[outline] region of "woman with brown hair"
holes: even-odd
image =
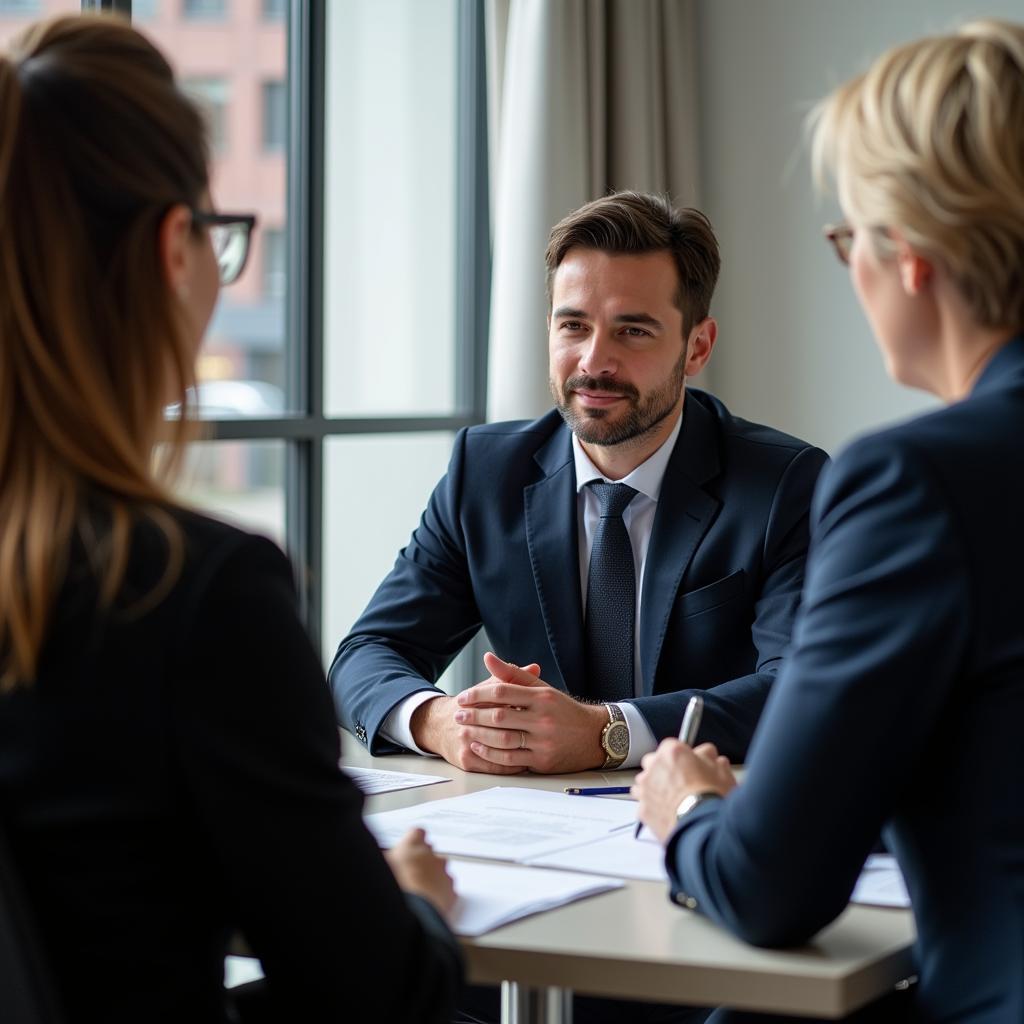
[[[903,869],[916,920],[918,989],[903,1006],[897,996],[864,1012],[864,1019],[915,1019],[953,1024],[1002,1024],[1024,1020],[1024,637],[1017,591],[1024,580],[1024,473],[1024,26],[988,20],[895,48],[825,100],[815,125],[815,156],[819,172],[834,173],[846,222],[829,230],[893,378],[938,396],[945,408],[851,443],[822,474],[814,499],[807,577],[791,650],[755,734],[742,786],[713,747],[666,741],[645,763],[636,785],[642,817],[663,840],[675,898],[760,946],[804,943],[842,911],[880,828]]]
[[[414,833],[389,855],[394,875],[360,820],[361,795],[338,769],[338,734],[322,668],[298,620],[289,565],[274,544],[181,508],[168,484],[187,437],[196,354],[220,287],[242,272],[253,217],[213,212],[208,189],[208,154],[201,117],[177,87],[167,62],[142,35],[113,19],[69,16],[32,26],[0,58],[0,817],[24,883],[69,1020],[222,1022],[230,1018],[221,981],[227,941],[242,932],[267,973],[260,1013],[286,1020],[447,1020],[460,975],[457,947],[441,916],[455,899],[444,865]],[[164,408],[179,402],[184,415],[167,421]],[[154,447],[160,442],[165,458],[154,470]]]

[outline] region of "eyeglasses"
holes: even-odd
[[[248,214],[216,213],[193,209],[192,218],[194,225],[209,226],[211,242],[218,265],[220,281],[221,285],[229,285],[238,279],[246,264],[249,251],[251,234],[256,224],[257,219],[255,215]]]
[[[854,236],[854,229],[845,223],[835,225],[826,225],[823,229],[824,236],[833,246],[836,254],[841,263],[845,265],[849,264]]]

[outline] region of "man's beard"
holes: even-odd
[[[564,420],[580,441],[601,446],[614,446],[641,439],[651,433],[676,408],[684,383],[684,371],[686,356],[685,350],[665,383],[642,397],[634,385],[604,378],[595,378],[584,375],[571,376],[560,387],[549,377],[549,386],[556,405]],[[572,394],[577,389],[599,392],[609,392],[623,397],[629,404],[626,413],[610,421],[611,408],[581,409],[571,406]]]

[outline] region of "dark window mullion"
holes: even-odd
[[[323,180],[324,88],[324,4],[294,0],[289,6],[288,33],[288,218],[287,359],[286,386],[289,407],[308,417],[312,432],[306,440],[288,446],[286,465],[286,534],[289,551],[299,571],[299,587],[305,621],[314,643],[319,645],[322,602],[323,403],[321,378],[322,356]]]
[[[81,10],[94,12],[103,11],[111,11],[116,12],[130,18],[132,9],[132,4],[131,0],[82,0],[81,5]]]
[[[456,408],[479,422],[484,422],[486,410],[487,343],[489,318],[491,262],[486,85],[486,61],[483,0],[461,0],[458,7],[456,167],[457,264],[456,273]]]
[[[203,439],[220,441],[235,440],[310,440],[331,436],[349,436],[355,434],[450,432],[481,422],[481,417],[473,415],[448,416],[353,418],[330,419],[298,416],[275,419],[239,418],[203,421],[207,436]]]

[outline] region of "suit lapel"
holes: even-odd
[[[549,643],[561,674],[561,680],[546,680],[570,692],[580,693],[583,680],[583,639],[582,602],[579,573],[576,485],[570,433],[565,427],[559,429],[536,454],[535,459],[545,474],[542,480],[523,489],[526,536],[538,598]]]
[[[645,564],[642,598],[642,618],[640,636],[644,694],[649,696],[653,691],[658,662],[670,615],[680,583],[701,541],[717,514],[720,501],[706,492],[701,486],[719,473],[719,437],[714,417],[692,394],[688,394],[685,403],[684,419],[681,431],[664,476]]]

